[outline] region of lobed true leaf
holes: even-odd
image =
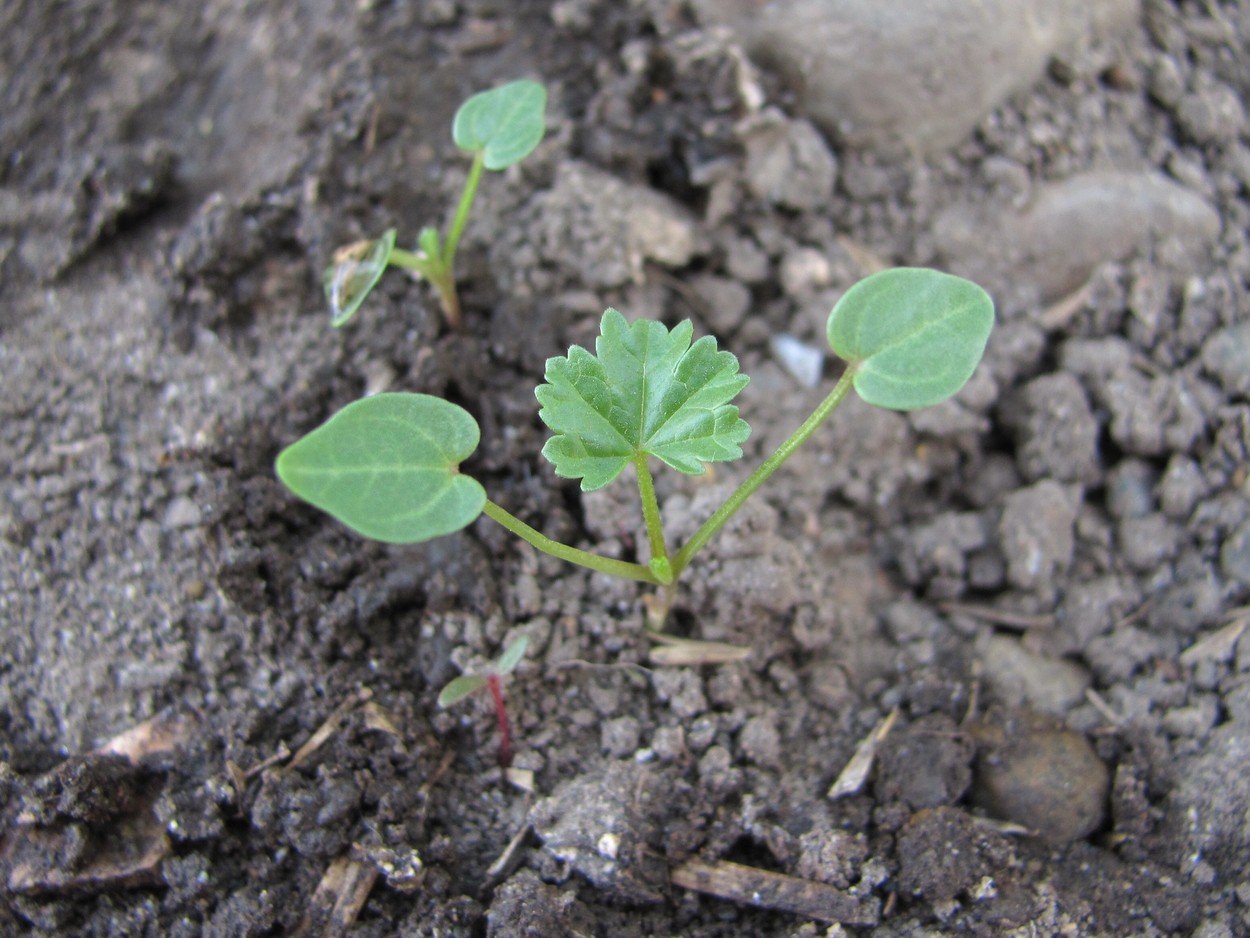
[[[693,325],[687,320],[670,331],[661,322],[642,320],[631,324],[613,308],[603,315],[595,355],[576,345],[565,356],[548,359],[544,383],[536,391],[542,420],[556,433],[542,449],[560,477],[580,479],[583,491],[597,490],[615,479],[631,461],[651,454],[684,474],[703,474],[705,463],[738,459],[751,429],[730,402],[750,380],[739,372],[735,355],[719,349],[710,335],[691,344]]]

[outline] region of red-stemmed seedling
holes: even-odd
[[[498,759],[501,768],[508,769],[512,759],[512,741],[509,721],[502,691],[502,678],[516,669],[526,650],[528,643],[527,637],[522,636],[505,649],[498,659],[490,663],[479,672],[466,673],[450,681],[439,694],[438,701],[440,707],[448,707],[483,688],[488,688],[493,700],[500,736]]]

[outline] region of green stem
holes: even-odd
[[[641,452],[633,459],[638,480],[641,502],[649,542],[650,558],[649,568],[659,582],[666,585],[672,582],[672,568],[664,536],[660,514],[652,476],[647,465],[646,454]]]
[[[828,396],[791,436],[749,476],[719,509],[709,518],[677,553],[672,564],[672,576],[678,577],[693,557],[724,525],[753,493],[800,447],[839,404],[851,388],[856,366],[852,364],[848,366]]]
[[[419,254],[400,249],[393,249],[388,264],[417,272],[435,287],[448,322],[451,327],[458,330],[461,325],[460,305],[452,271],[446,266],[442,257]]]
[[[563,544],[546,536],[488,499],[483,509],[483,513],[543,552],[568,562],[610,575],[655,585],[661,585],[656,576],[644,565],[604,557]]]
[[[388,262],[391,265],[415,271],[426,276],[430,265],[423,256],[398,248],[394,248],[391,253]]]
[[[480,179],[484,169],[484,150],[479,150],[474,156],[461,199],[444,243],[442,261],[449,274],[454,273],[454,263],[458,244],[466,224],[470,208],[474,200]]]

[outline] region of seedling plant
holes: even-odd
[[[513,672],[525,654],[529,639],[523,635],[506,648],[498,658],[480,671],[465,673],[449,682],[439,694],[438,703],[440,707],[449,707],[486,687],[492,696],[500,737],[498,760],[501,768],[507,769],[512,761],[512,746],[509,720],[502,691],[502,677]]]
[[[416,543],[461,530],[483,514],[544,552],[589,569],[662,588],[657,619],[661,624],[678,580],[696,555],[766,480],[814,433],[852,389],[868,404],[903,411],[934,405],[960,391],[980,361],[993,323],[993,302],[981,287],[962,278],[929,269],[897,268],[878,272],[853,285],[833,307],[826,329],[829,346],[847,365],[831,391],[804,422],[713,513],[687,542],[674,550],[665,536],[650,466],[652,458],[684,474],[701,475],[707,464],[738,459],[751,429],[731,402],[748,382],[735,357],[707,336],[692,342],[693,326],[688,320],[671,329],[654,319],[629,322],[613,308],[604,313],[594,353],[578,346],[546,362],[545,380],[536,390],[540,417],[554,434],[541,450],[559,477],[579,480],[583,492],[608,486],[630,465],[635,471],[649,551],[646,564],[599,555],[551,539],[490,499],[480,483],[459,469],[479,445],[480,429],[468,411],[439,397],[410,393],[383,393],[352,403],[279,454],[276,469],[288,489],[368,538],[391,543]]]
[[[339,327],[351,319],[390,265],[410,270],[429,281],[438,293],[445,318],[452,328],[460,328],[462,318],[454,271],[456,253],[484,170],[501,171],[525,158],[537,147],[544,134],[545,88],[537,82],[521,79],[471,97],[456,111],[451,134],[457,147],[474,155],[462,195],[445,237],[434,227],[423,227],[418,234],[416,252],[396,248],[396,229],[389,229],[379,238],[357,242],[338,249],[325,273],[324,287],[332,312],[332,324]]]

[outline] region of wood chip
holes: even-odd
[[[317,934],[322,938],[345,938],[349,933],[379,874],[373,865],[342,856],[330,864],[309,901],[309,908],[292,935],[296,938]]]
[[[526,822],[521,826],[500,855],[488,868],[486,872],[486,883],[492,886],[503,882],[518,866],[521,858],[520,851],[531,831],[530,825]]]
[[[712,895],[744,906],[789,912],[806,919],[860,926],[876,926],[880,917],[880,901],[874,897],[860,898],[826,884],[724,861],[709,863],[693,860],[673,869],[670,877],[673,884],[682,888]]]
[[[372,698],[372,691],[364,688],[342,702],[313,734],[305,744],[299,748],[288,765],[284,767],[284,771],[292,771],[314,754],[333,734],[352,709]]]
[[[532,770],[509,766],[504,773],[506,781],[515,788],[527,794],[532,794],[535,789],[535,776]]]
[[[102,890],[161,884],[160,866],[171,850],[169,839],[151,804],[137,805],[133,812],[97,829],[83,825],[40,827],[20,824],[8,838],[1,861],[9,868],[8,890],[19,895],[34,896],[72,892],[93,894]],[[74,863],[66,864],[65,857],[77,857]]]
[[[126,757],[132,764],[136,764],[146,756],[154,753],[172,751],[188,741],[197,727],[197,720],[191,715],[186,713],[164,712],[117,735],[96,750],[96,754],[114,754]]]
[[[383,732],[402,740],[402,735],[398,729],[393,715],[375,702],[369,701],[363,706],[363,711],[366,728]]]
[[[1083,309],[1088,306],[1092,292],[1092,285],[1088,282],[1066,296],[1061,298],[1042,311],[1038,321],[1043,329],[1056,330],[1065,326]]]
[[[876,752],[880,744],[889,734],[900,712],[895,708],[862,740],[851,758],[827,793],[827,797],[833,800],[860,792],[873,766]]]
[[[649,661],[653,664],[663,666],[691,666],[725,664],[743,660],[749,656],[751,651],[750,647],[733,645],[729,643],[678,638],[662,634],[652,634],[652,639],[660,643],[658,647],[652,648],[649,653]]]
[[[1250,606],[1233,611],[1232,621],[1223,628],[1203,638],[1180,653],[1179,661],[1188,667],[1205,660],[1221,663],[1229,662],[1235,653],[1237,642],[1250,624]]]
[[[962,615],[992,624],[1019,630],[1026,630],[1055,627],[1055,617],[1050,614],[1031,614],[1015,612],[992,607],[961,603],[952,601],[945,601],[938,604],[943,611],[951,614]]]

